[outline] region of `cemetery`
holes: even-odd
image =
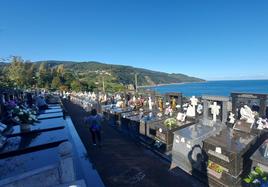
[[[211,186],[238,186],[247,185],[246,180],[247,175],[258,166],[267,172],[267,140],[268,136],[267,125],[267,95],[254,93],[232,93],[230,97],[216,96],[208,96],[184,98],[181,93],[168,93],[164,95],[154,93],[144,97],[141,105],[140,98],[132,97],[129,101],[122,104],[125,99],[115,95],[117,104],[109,106],[103,106],[103,114],[109,123],[114,123],[116,128],[133,137],[133,141],[137,141],[144,145],[163,157],[170,161],[170,169],[179,168],[201,180]]]
[[[81,171],[85,171],[85,167],[91,165],[89,161],[83,160],[83,163],[78,159],[85,149],[80,150],[82,143],[61,100],[82,107],[84,111],[89,112],[94,108],[102,115],[106,124],[123,136],[125,135],[131,138],[133,142],[139,143],[166,160],[170,163],[170,171],[178,168],[193,176],[197,179],[210,186],[248,186],[253,182],[252,173],[258,171],[263,178],[268,173],[268,145],[267,94],[247,93],[233,93],[228,97],[218,96],[184,97],[182,93],[167,93],[163,95],[154,92],[140,93],[121,93],[111,94],[83,92],[64,93],[47,97],[47,107],[43,109],[36,107],[25,98],[24,93],[13,93],[9,95],[2,91],[1,98],[0,150],[0,163],[1,171],[0,186],[11,186],[16,183],[25,184],[29,179],[33,183],[43,178],[51,178],[49,185],[60,185],[64,183],[77,184],[81,186],[86,186],[90,183],[88,174],[82,172],[76,173],[76,168],[82,167]],[[103,185],[100,179],[95,181],[99,186]],[[95,176],[99,179],[98,173],[92,169]],[[61,170],[65,170],[68,166],[68,172],[63,174]],[[26,120],[21,116],[28,115]],[[15,105],[12,98],[16,98]],[[77,138],[80,145],[77,147]]]

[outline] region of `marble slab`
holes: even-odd
[[[49,118],[51,119],[47,119],[39,120],[39,123],[35,123],[34,125],[31,125],[31,131],[27,132],[22,132],[25,133],[34,133],[38,132],[51,130],[56,129],[60,129],[65,127],[66,125],[66,121],[62,118]],[[13,130],[12,133],[8,135],[9,137],[12,136],[16,136],[21,134],[20,127],[21,126],[17,125],[12,127]]]
[[[0,180],[10,177],[12,177],[26,172],[53,164],[57,164],[59,160],[58,152],[58,148],[57,147],[53,147],[48,149],[32,152],[16,156],[8,157],[9,158],[0,159]]]
[[[56,118],[63,117],[63,112],[59,112],[55,113],[51,113],[45,114],[41,114],[37,117],[39,121],[40,120],[52,118]]]
[[[60,108],[51,108],[53,109],[48,109],[40,111],[40,114],[42,114],[55,113],[62,112],[62,109]]]
[[[31,151],[49,148],[50,147],[56,146],[63,142],[68,140],[68,136],[66,130],[67,129],[60,129],[58,130],[47,131],[40,133],[36,133],[19,136],[17,136],[11,137],[7,139],[7,143],[5,145],[0,151],[0,159],[8,157],[26,153]]]

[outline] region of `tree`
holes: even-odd
[[[39,66],[38,77],[38,86],[42,88],[49,88],[49,86],[53,78],[51,71],[46,65],[45,63],[41,63],[40,68]]]
[[[63,80],[64,84],[68,86],[69,87],[71,87],[71,84],[74,79],[75,81],[75,78],[72,72],[68,71],[65,71],[63,75]]]
[[[77,80],[73,80],[71,83],[71,88],[72,90],[77,92],[80,91],[81,91],[81,83]]]
[[[65,65],[62,64],[58,65],[56,71],[58,76],[62,77],[64,72],[64,66]]]
[[[24,66],[25,72],[26,86],[28,87],[32,87],[36,85],[35,70],[35,64],[30,62],[26,62]]]
[[[8,68],[8,75],[7,73],[9,80],[10,80],[16,85],[20,87],[24,87],[25,86],[27,81],[25,75],[25,69],[23,61],[21,57],[14,56],[10,65]]]
[[[56,76],[58,77],[54,77],[51,84],[51,88],[54,89],[59,89],[62,84],[60,77]]]

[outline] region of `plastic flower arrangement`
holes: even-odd
[[[17,106],[12,110],[12,114],[15,120],[20,123],[25,124],[32,124],[36,122],[38,122],[36,115],[36,112],[32,110],[28,109],[23,109],[18,106]]]
[[[177,123],[176,119],[174,118],[169,118],[165,120],[164,123],[166,127],[171,128],[176,127]]]
[[[268,174],[264,172],[261,168],[257,166],[252,172],[251,170],[251,172],[248,176],[248,177],[244,179],[244,183],[245,181],[249,186],[268,187],[268,180],[267,178]]]

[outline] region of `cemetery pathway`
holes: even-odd
[[[193,177],[178,169],[178,171],[174,172],[169,171],[170,164],[160,158],[153,153],[152,152],[130,138],[122,134],[110,126],[106,124],[103,125],[103,133],[102,131],[103,145],[101,148],[92,145],[89,129],[83,122],[84,117],[89,114],[79,106],[64,100],[64,106],[70,115],[72,120],[79,135],[87,150],[89,158],[98,172],[104,183],[108,187],[182,187],[200,187],[205,186]]]

